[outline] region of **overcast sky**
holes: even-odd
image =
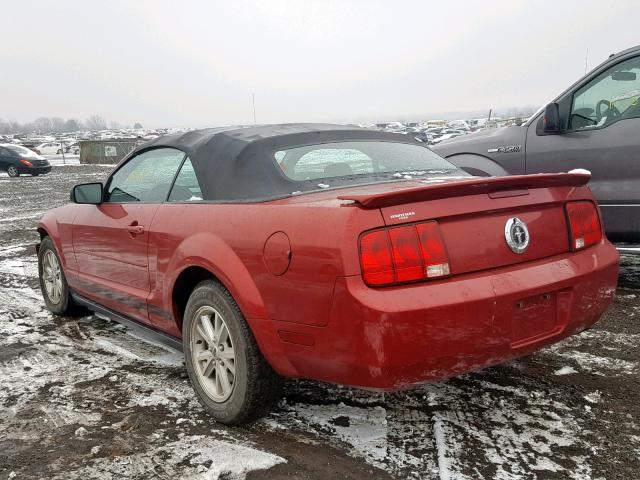
[[[586,49],[591,69],[612,53],[640,43],[637,2],[633,1],[461,1],[273,1],[104,1],[55,1],[3,0],[1,8],[0,49],[0,119],[27,122],[44,115],[83,119],[95,113],[124,124],[139,122],[146,126],[195,126],[252,123],[251,92],[255,92],[258,122],[393,120],[414,115],[543,104],[584,74]]]

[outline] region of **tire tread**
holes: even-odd
[[[237,303],[229,291],[220,283],[214,280],[204,280],[195,287],[190,298],[204,294],[213,293],[223,297],[231,308],[237,320],[238,325],[248,347],[246,353],[248,365],[247,386],[247,393],[242,410],[232,418],[219,421],[228,425],[241,425],[249,423],[263,416],[272,410],[282,396],[282,379],[273,370],[261,353],[254,336],[249,327]],[[198,394],[198,399],[204,408],[208,408]]]
[[[87,313],[86,308],[76,304],[73,299],[67,282],[65,273],[57,251],[53,242],[48,235],[42,238],[38,254],[38,273],[40,286],[43,297],[48,310],[57,315],[64,316],[79,316]],[[58,260],[62,274],[63,280],[63,294],[65,297],[62,303],[57,307],[49,303],[47,295],[43,284],[42,275],[42,258],[46,250],[52,250],[56,256]]]

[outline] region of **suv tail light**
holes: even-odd
[[[600,221],[597,209],[594,203],[587,201],[571,202],[566,204],[566,210],[570,226],[571,249],[574,251],[580,250],[597,243],[602,239],[602,233]]]
[[[33,166],[31,162],[27,160],[21,158],[20,163],[28,167],[32,167]]]
[[[383,229],[363,234],[360,239],[360,258],[364,282],[371,286],[382,286],[412,282],[433,278],[448,276],[450,272],[448,255],[441,235],[439,225],[435,220],[423,223]]]

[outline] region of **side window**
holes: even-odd
[[[172,202],[198,201],[203,199],[202,190],[190,159],[187,157],[176,179],[170,194],[169,197],[169,201]]]
[[[570,128],[574,130],[581,130],[605,127],[618,120],[640,117],[640,57],[635,57],[619,63],[613,66],[592,80],[574,93],[570,119]]]
[[[165,201],[176,173],[185,156],[184,152],[171,148],[160,148],[147,151],[132,158],[114,173],[107,189],[105,201],[113,203],[129,203],[133,202],[152,203],[160,203]]]

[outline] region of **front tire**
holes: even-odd
[[[67,315],[72,314],[76,307],[71,296],[61,263],[52,240],[47,236],[42,241],[38,253],[38,264],[40,285],[42,293],[47,309],[57,315]]]
[[[12,165],[9,165],[6,170],[9,177],[18,177],[20,174],[16,166]]]
[[[187,371],[199,401],[207,412],[218,422],[229,425],[238,425],[250,422],[266,414],[277,402],[281,395],[281,379],[271,368],[262,355],[252,334],[238,306],[228,291],[216,281],[208,280],[200,283],[191,294],[185,310],[183,328],[183,344]]]

